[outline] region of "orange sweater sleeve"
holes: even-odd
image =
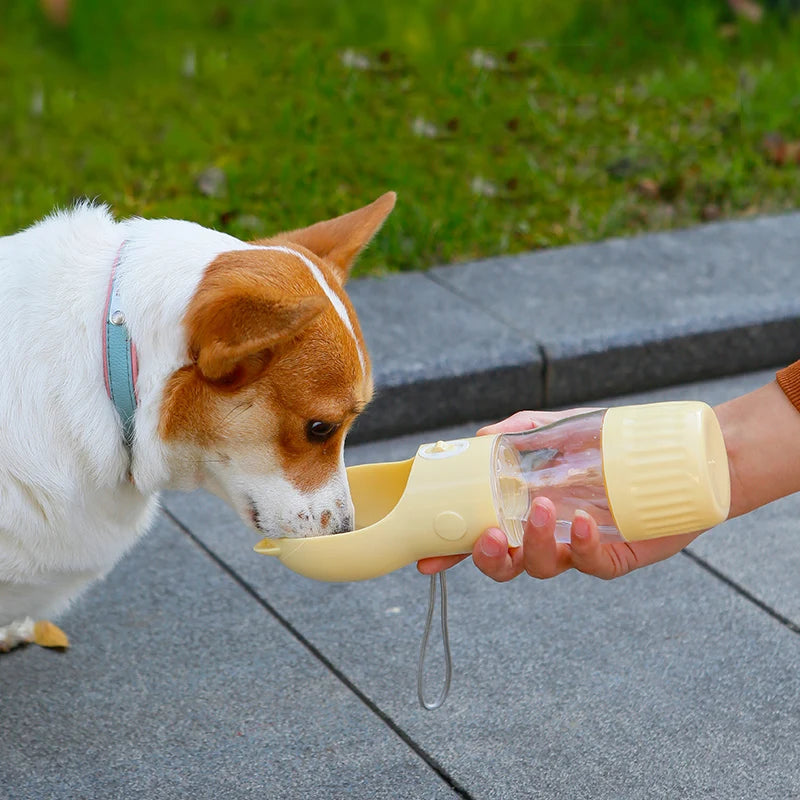
[[[780,370],[776,374],[776,378],[779,385],[793,405],[800,411],[800,361],[797,361],[792,364]]]

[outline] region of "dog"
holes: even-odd
[[[24,231],[0,239],[0,510],[0,650],[31,639],[33,620],[60,614],[85,587],[105,575],[155,520],[160,490],[205,488],[228,502],[259,537],[306,537],[352,530],[353,511],[343,459],[345,433],[372,397],[371,366],[358,320],[343,287],[353,262],[395,206],[392,191],[363,208],[307,227],[249,243],[191,222],[168,219],[115,221],[107,207],[86,202],[52,215]]]

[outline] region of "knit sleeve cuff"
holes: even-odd
[[[793,405],[800,411],[800,360],[780,370],[776,374],[776,378],[779,385]]]

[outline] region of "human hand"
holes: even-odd
[[[596,522],[591,516],[581,511],[576,512],[571,528],[571,539],[569,543],[556,542],[555,538],[556,516],[554,504],[546,498],[535,498],[524,532],[523,543],[520,548],[510,548],[504,532],[492,527],[479,537],[472,551],[472,557],[475,564],[483,573],[499,582],[509,581],[524,572],[535,578],[550,578],[572,568],[589,575],[608,580],[622,576],[636,569],[672,556],[690,543],[699,533],[666,537],[636,542],[601,542]],[[468,557],[465,555],[424,558],[417,565],[422,574],[432,574],[451,567]]]
[[[619,577],[635,569],[674,555],[694,539],[699,533],[635,542],[601,542],[596,521],[588,514],[578,510],[573,521],[570,543],[555,541],[556,514],[554,505],[549,499],[539,497],[534,500],[525,528],[522,547],[510,548],[505,534],[497,528],[488,529],[477,541],[472,552],[473,561],[480,570],[497,581],[505,582],[524,572],[536,578],[551,578],[570,568],[605,579]],[[592,408],[577,408],[557,412],[537,411],[521,411],[498,423],[480,429],[479,435],[525,431],[572,416],[597,410]],[[418,570],[424,574],[432,574],[455,565],[468,556],[464,555],[425,558],[418,562]]]

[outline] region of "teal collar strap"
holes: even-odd
[[[125,446],[131,451],[134,434],[134,417],[137,405],[136,381],[138,369],[136,349],[129,332],[117,281],[117,272],[125,242],[118,249],[112,269],[105,307],[103,330],[103,345],[104,375],[106,390],[120,418]]]

